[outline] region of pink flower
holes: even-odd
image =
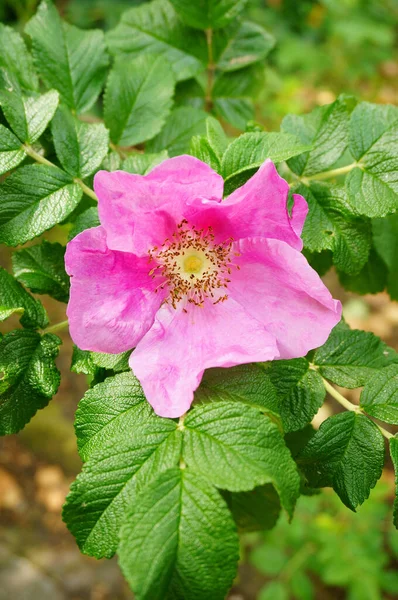
[[[301,253],[302,243],[300,236],[307,212],[307,204],[301,196],[295,195],[292,216],[287,211],[288,184],[278,174],[272,162],[268,159],[252,178],[222,202],[223,180],[209,166],[190,156],[181,156],[164,161],[145,176],[129,174],[121,171],[96,173],[94,185],[98,198],[101,226],[83,231],[67,245],[66,266],[71,278],[71,296],[67,311],[72,339],[81,349],[107,353],[118,353],[136,347],[130,358],[130,364],[155,412],[161,416],[178,417],[188,410],[205,369],[212,367],[229,367],[239,364],[305,356],[308,351],[323,344],[341,316],[341,304],[335,300]]]

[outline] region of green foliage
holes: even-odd
[[[33,61],[20,34],[15,31],[10,27],[0,24],[0,46],[1,50],[0,57],[0,67],[11,73],[15,74],[21,87],[27,90],[37,91],[38,87],[38,79],[33,65]]]
[[[144,55],[128,62],[124,59],[117,60],[111,72],[108,79],[104,101],[104,118],[113,142],[125,146],[137,144],[152,138],[159,132],[170,111],[174,89],[174,79],[167,63],[162,56]]]
[[[374,376],[369,380],[361,394],[360,403],[361,407],[366,411],[366,413],[387,423],[398,424],[398,364],[393,364],[376,372]]]
[[[271,529],[276,525],[280,512],[280,502],[278,494],[275,489],[271,484],[267,484],[246,492],[224,492],[223,495],[238,527],[239,531],[253,531]]]
[[[206,130],[206,124],[209,117],[207,113],[192,107],[180,107],[173,110],[166,121],[165,125],[159,135],[148,142],[147,148],[150,153],[156,153],[166,149],[170,157],[186,153],[189,149],[192,136],[197,135],[204,134]]]
[[[51,334],[41,335],[33,331],[23,330],[15,330],[5,335],[0,342],[0,371],[3,375],[0,379],[0,435],[15,433],[24,427],[38,410],[46,406],[51,398],[57,391],[60,381],[60,374],[55,365],[54,360],[58,354],[59,338]]]
[[[69,297],[69,289],[70,285],[69,278],[65,272],[64,261],[65,248],[61,244],[44,241],[41,244],[28,247],[14,253],[12,258],[13,264],[13,272],[16,279],[18,281],[35,293],[40,294],[47,294],[63,302],[67,302]]]
[[[234,19],[242,10],[247,0],[199,0],[194,4],[188,0],[170,0],[178,14],[184,22],[192,27],[200,29],[207,29],[211,28],[216,29],[224,26]]]
[[[58,104],[59,98],[58,92],[52,90],[42,95],[20,96],[16,95],[14,91],[10,91],[6,89],[0,89],[0,104],[4,114],[14,133],[17,135],[21,142],[33,143],[40,137],[53,117]]]
[[[18,312],[22,315],[20,319],[21,325],[27,328],[43,328],[48,322],[47,315],[41,303],[35,299],[4,269],[0,266],[0,320],[2,320],[14,312]]]
[[[319,430],[310,440],[298,457],[298,461],[304,472],[310,487],[321,487],[332,486],[344,504],[353,510],[367,499],[371,490],[381,476],[384,460],[384,439],[377,426],[365,416],[351,412],[344,412],[329,418],[323,422]]]
[[[398,437],[396,435],[390,439],[390,454],[393,464],[395,472],[395,486],[396,486],[394,503],[393,516],[393,521],[394,525],[398,530]]]
[[[36,67],[46,84],[58,90],[63,101],[72,109],[78,113],[88,110],[96,100],[104,84],[108,62],[103,33],[99,30],[83,31],[62,21],[51,0],[42,0],[34,17],[30,20],[25,29],[32,41],[32,51]]]
[[[0,175],[6,173],[20,164],[27,154],[21,146],[20,140],[7,128],[0,124]]]

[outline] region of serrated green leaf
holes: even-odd
[[[117,56],[121,55],[127,58],[134,58],[144,53],[148,53],[163,57],[168,60],[174,73],[175,78],[180,81],[192,77],[204,69],[207,61],[207,50],[205,37],[200,33],[183,26],[171,4],[166,0],[155,0],[141,6],[132,8],[122,14],[121,23],[107,34],[107,42],[111,53]]]
[[[372,221],[374,246],[377,252],[382,258],[388,268],[387,283],[387,290],[393,300],[398,300],[398,279],[396,275],[398,271],[398,213],[384,218],[375,219]]]
[[[170,0],[182,21],[191,27],[204,30],[207,29],[216,29],[223,27],[236,18],[243,9],[248,0],[197,0],[194,4],[189,0]]]
[[[214,108],[218,117],[225,120],[237,129],[244,130],[246,127],[248,122],[254,119],[254,104],[250,98],[239,98],[219,97],[214,99]]]
[[[239,530],[243,532],[247,532],[271,529],[276,525],[280,512],[280,502],[279,497],[274,487],[270,484],[266,484],[248,492],[224,492],[223,495],[234,518]]]
[[[323,183],[313,182],[310,186],[300,185],[294,188],[294,192],[304,195],[309,207],[309,212],[304,225],[302,236],[305,248],[313,252],[318,252],[322,250],[331,250],[333,254],[333,261],[338,269],[351,275],[357,274],[367,262],[371,246],[371,231],[370,222],[366,219],[354,216],[349,209],[346,193],[343,187],[335,185],[331,186]]]
[[[109,129],[112,141],[122,146],[134,145],[152,138],[159,133],[170,111],[175,81],[168,62],[161,56],[147,55],[145,54],[133,60],[118,59],[108,77],[104,99],[104,115],[105,123]]]
[[[209,117],[206,112],[190,107],[179,107],[171,112],[161,132],[153,139],[146,144],[146,148],[149,153],[156,153],[166,149],[171,157],[183,154],[189,150],[191,138],[195,135],[203,135],[206,131],[206,122]]]
[[[75,427],[79,452],[83,460],[87,460],[93,452],[103,449],[113,440],[121,439],[137,428],[142,420],[151,415],[151,410],[146,400],[138,380],[130,372],[120,374],[109,378],[88,391],[80,402],[76,414]],[[90,362],[87,369],[95,365],[93,353],[90,353]]]
[[[393,364],[375,373],[365,386],[361,394],[360,400],[360,404],[366,413],[387,423],[398,424],[398,364]]]
[[[144,175],[148,174],[154,167],[161,163],[169,157],[167,151],[163,151],[155,154],[133,154],[129,156],[123,161],[122,166],[122,170],[126,171],[130,173]]]
[[[393,463],[395,474],[395,486],[396,486],[394,503],[393,516],[393,521],[394,525],[398,530],[398,437],[394,435],[389,441],[390,455]]]
[[[129,364],[129,358],[132,351],[127,351],[117,354],[111,354],[92,352],[92,359],[95,365],[102,368],[116,372],[121,372],[126,371],[130,369]]]
[[[206,137],[202,136],[194,136],[191,140],[189,154],[208,164],[214,171],[220,173],[221,169],[221,165],[219,160],[209,141]]]
[[[304,144],[311,145],[312,149],[302,155],[289,160],[288,165],[299,176],[310,176],[330,169],[342,155],[348,144],[348,129],[350,114],[356,102],[350,97],[341,96],[332,104],[316,108],[310,113],[304,116],[288,115],[282,121],[282,131],[295,135]]]
[[[131,505],[131,511],[121,531],[121,542],[118,549],[119,560],[122,571],[133,590],[137,600],[209,600],[223,600],[235,576],[239,554],[239,545],[234,523],[225,503],[216,490],[205,481],[187,469],[172,469],[163,473],[144,490],[135,505]]]
[[[22,148],[20,140],[7,128],[0,124],[0,175],[4,174],[19,165],[26,156],[24,149]]]
[[[243,21],[232,25],[225,29],[216,31],[213,38],[215,59],[217,65],[217,69],[224,71],[232,71],[240,69],[264,59],[275,44],[275,38],[262,27],[258,24],[247,21]]]
[[[189,412],[184,422],[184,434],[183,457],[189,468],[202,474],[217,487],[231,491],[246,491],[263,484],[272,482],[279,494],[282,505],[291,517],[299,492],[299,477],[293,460],[275,423],[258,409],[241,403],[224,401],[197,406]]]
[[[307,360],[303,358],[298,359],[274,361],[271,365],[267,372],[276,390],[276,398],[275,405],[270,407],[281,416],[282,421],[285,432],[296,431],[301,429],[310,422],[322,405],[325,397],[325,389],[321,378],[318,373],[309,369],[309,364]]]
[[[91,207],[80,214],[76,219],[69,233],[68,238],[69,241],[74,238],[78,234],[87,229],[99,226],[100,224],[97,207]]]
[[[224,154],[222,160],[222,173],[226,183],[226,193],[235,190],[234,180],[235,182],[239,175],[239,185],[250,177],[254,169],[258,169],[264,161],[268,158],[277,163],[286,160],[290,157],[300,153],[309,146],[303,145],[297,138],[289,134],[277,133],[257,132],[255,133],[246,133],[240,136],[229,145]]]
[[[18,245],[32,239],[66,218],[78,204],[82,195],[82,189],[74,183],[72,178],[58,168],[41,165],[28,165],[19,169],[4,181],[0,186],[0,242],[10,245]]]
[[[92,359],[92,352],[82,350],[74,345],[72,355],[71,366],[70,368],[72,372],[79,373],[83,373],[87,375],[94,375],[97,369],[97,368]]]
[[[63,518],[83,553],[98,557],[111,557],[117,549],[120,528],[124,521],[129,507],[135,503],[137,495],[142,488],[161,472],[176,465],[180,456],[181,444],[181,435],[176,427],[176,423],[168,419],[162,419],[153,415],[147,416],[143,415],[134,428],[126,430],[124,439],[115,438],[113,443],[92,453],[82,472],[72,485],[63,513]],[[122,374],[115,377],[122,378],[128,374]],[[132,404],[135,397],[129,397]]]
[[[383,469],[385,452],[383,436],[376,425],[368,417],[352,412],[344,412],[329,418],[321,424],[319,431],[313,436],[298,458],[298,462],[305,474],[311,487],[332,487],[345,505],[353,511],[368,498],[370,491],[375,485],[380,477]]]
[[[104,33],[99,30],[84,31],[62,21],[53,3],[49,0],[42,0],[35,14],[26,25],[25,30],[32,40],[32,51],[36,67],[47,85],[58,90],[64,102],[79,114],[89,109],[95,101],[100,93],[105,80],[107,66],[109,62],[104,41]]]
[[[48,323],[47,315],[41,303],[30,295],[6,270],[0,267],[0,305],[4,319],[7,311],[16,312],[22,312],[20,320],[22,326],[29,328],[44,328]]]
[[[71,176],[76,177],[84,178],[95,172],[100,166],[108,151],[109,137],[109,133],[103,124],[99,123],[90,124],[85,123],[73,116],[66,106],[61,106],[58,109],[52,122],[52,128],[53,140],[57,156],[62,166]]]
[[[41,244],[28,247],[16,252],[12,256],[13,271],[16,279],[35,293],[42,294],[47,294],[62,302],[67,302],[69,298],[69,292],[70,282],[65,270],[64,261],[65,247],[58,243],[51,243],[44,240]]]
[[[371,248],[368,259],[363,268],[355,275],[347,275],[346,273],[340,272],[338,274],[340,282],[345,289],[360,294],[375,294],[383,291],[387,285],[388,277],[388,270],[384,262],[374,248]]]
[[[398,210],[398,179],[396,174],[398,170],[397,145],[398,133],[398,108],[394,106],[383,106],[363,102],[356,107],[351,116],[349,132],[349,148],[351,153],[360,164],[360,168],[356,168],[349,173],[346,182],[348,196],[353,207],[358,213],[373,217],[381,217]]]
[[[21,307],[9,308],[3,307],[5,306],[0,306],[0,322],[5,320],[11,316],[13,314],[17,313],[22,315],[25,309]]]
[[[222,127],[220,123],[216,119],[209,118],[206,122],[206,135],[211,147],[216,154],[218,159],[221,161],[224,153],[229,143],[227,136]]]
[[[0,92],[0,104],[7,120],[14,132],[22,142],[33,143],[40,137],[53,117],[59,102],[59,96],[57,90],[51,90],[42,95],[35,95],[27,96],[19,95],[17,91],[10,91],[2,89]]]
[[[61,342],[59,338],[51,334],[41,335],[33,331],[21,330],[16,330],[5,335],[0,342],[0,371],[2,375],[0,379],[0,435],[16,433],[26,425],[37,411],[47,405],[50,399],[57,391],[60,381],[60,374],[55,365],[54,360],[58,354],[58,347]]]
[[[392,364],[398,363],[398,354],[372,333],[359,330],[351,330],[343,323],[336,326],[332,331],[326,343],[320,348],[316,350],[313,361],[321,375],[339,385],[350,389],[364,386],[376,372]]]
[[[24,89],[36,91],[38,87],[38,79],[33,65],[33,61],[20,34],[10,27],[0,24],[0,66],[11,72],[16,76],[19,83]]]

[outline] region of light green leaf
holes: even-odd
[[[126,371],[130,369],[129,364],[129,359],[131,352],[131,350],[117,354],[108,354],[104,353],[92,352],[92,359],[94,364],[99,367],[116,372],[121,372]]]
[[[271,484],[267,484],[246,492],[224,492],[223,495],[234,518],[239,530],[243,532],[247,532],[271,529],[276,525],[280,512],[280,501],[277,493]]]
[[[393,517],[393,521],[394,525],[398,530],[398,437],[394,435],[389,441],[390,453],[394,468],[395,474],[395,487],[396,485],[394,504]]]
[[[59,101],[58,91],[52,90],[42,95],[23,96],[19,95],[17,91],[0,90],[0,103],[5,116],[14,132],[22,142],[33,143],[40,137],[53,117]]]
[[[260,591],[258,598],[258,600],[289,600],[289,591],[287,586],[284,581],[272,581],[265,585]]]
[[[93,452],[104,448],[113,440],[120,440],[124,437],[128,437],[140,424],[143,418],[148,418],[152,412],[139,383],[132,373],[128,372],[107,378],[104,382],[98,384],[88,391],[80,402],[76,414],[75,427],[79,452],[83,460],[87,460]],[[83,372],[92,372],[91,365],[98,365],[98,354],[90,353],[90,362],[88,366]]]
[[[285,432],[296,431],[301,429],[311,421],[322,405],[325,398],[325,389],[321,378],[318,373],[309,369],[309,364],[307,360],[303,358],[289,360],[282,360],[274,361],[267,372],[276,390],[276,398],[275,405],[269,405],[274,411],[280,414]]]
[[[176,598],[187,600],[223,600],[235,576],[239,554],[239,545],[234,523],[223,499],[207,482],[187,469],[172,469],[163,473],[145,489],[135,504],[131,504],[131,511],[121,531],[121,542],[118,550],[120,564],[123,573],[133,590],[137,600],[169,600]]]
[[[245,21],[221,30],[217,30],[214,35],[215,57],[217,68],[223,71],[232,71],[237,70],[264,59],[275,44],[275,38],[258,24]]]
[[[398,354],[372,333],[359,330],[351,330],[342,322],[334,328],[326,343],[315,352],[313,361],[318,367],[319,373],[324,377],[343,387],[351,389],[365,385],[376,372],[391,364],[398,364]]]
[[[20,314],[22,315],[24,311],[24,308],[20,307],[11,308],[7,308],[3,306],[0,306],[0,321],[4,321],[12,315],[16,313]]]
[[[398,213],[384,218],[375,219],[372,221],[374,245],[378,254],[380,255],[387,266],[389,271],[387,278],[387,290],[393,300],[398,300],[398,279],[396,275],[398,271]]]
[[[22,315],[20,319],[21,325],[28,328],[44,328],[48,323],[47,315],[41,303],[35,299],[4,269],[0,267],[0,305],[3,318],[6,318],[7,311],[11,311],[8,315],[19,311]]]
[[[108,58],[105,45],[103,32],[99,30],[84,31],[62,21],[56,9],[51,0],[42,0],[35,14],[27,24],[25,30],[32,40],[32,51],[36,67],[47,85],[58,90],[64,102],[72,109],[79,113],[87,111],[95,101],[100,93],[105,80]]]
[[[283,506],[291,517],[299,492],[299,477],[293,460],[275,423],[258,409],[239,402],[218,401],[213,403],[198,406],[189,412],[184,421],[184,434],[183,457],[188,467],[200,473],[218,487],[232,491],[246,491],[265,483],[272,483],[278,492]]]
[[[57,156],[62,166],[71,176],[76,177],[84,178],[96,171],[100,166],[108,151],[109,135],[108,130],[100,123],[91,124],[85,123],[73,116],[66,106],[61,106],[58,109],[52,122],[52,128],[53,140]]]
[[[19,139],[7,128],[0,124],[0,176],[19,165],[26,156],[26,154],[22,147]]]
[[[342,155],[348,144],[348,127],[350,114],[355,105],[355,99],[345,96],[340,96],[336,101],[329,105],[315,108],[312,112],[304,116],[288,115],[282,121],[282,131],[297,136],[303,144],[311,145],[312,149],[301,156],[289,160],[288,165],[299,176],[310,176],[328,170]]]
[[[12,258],[14,276],[21,283],[35,293],[42,294],[47,294],[62,302],[67,302],[69,298],[69,290],[70,284],[68,275],[66,273],[64,263],[65,247],[58,243],[51,243],[44,240],[41,244],[28,247],[13,253]]]
[[[360,164],[360,168],[356,168],[348,174],[346,185],[349,198],[355,211],[371,217],[381,217],[398,210],[398,163],[397,150],[398,128],[398,108],[394,106],[383,106],[363,102],[358,105],[351,115],[349,137],[349,148],[351,153]]]
[[[323,183],[313,182],[309,187],[302,184],[294,188],[294,192],[302,194],[308,202],[309,212],[304,225],[302,236],[305,248],[313,252],[318,252],[322,250],[331,250],[333,254],[333,262],[339,270],[352,275],[357,274],[367,262],[371,245],[371,233],[370,222],[366,219],[354,216],[350,210],[344,188],[336,185],[331,186]]]
[[[40,165],[29,165],[19,169],[4,181],[0,186],[0,242],[10,245],[18,245],[32,239],[66,218],[78,204],[82,195],[82,190],[69,175],[57,168]]]
[[[58,347],[61,342],[59,338],[51,334],[47,334],[42,337],[36,332],[24,330],[16,330],[5,335],[0,342],[0,371],[3,375],[0,379],[0,435],[16,433],[28,423],[37,410],[46,406],[49,400],[57,391],[60,381],[60,374],[55,365],[54,361],[58,354]]]
[[[221,169],[221,165],[219,160],[208,139],[204,136],[195,136],[191,139],[191,143],[189,153],[193,156],[206,163],[214,170],[220,174]]]
[[[179,107],[171,112],[161,132],[153,139],[147,143],[146,148],[149,153],[159,152],[166,149],[171,157],[186,153],[189,150],[191,138],[195,135],[203,135],[206,131],[206,122],[208,118],[208,114],[203,111],[190,107]]]
[[[311,487],[332,487],[345,505],[353,511],[368,498],[370,491],[376,484],[381,475],[384,462],[385,449],[383,437],[378,428],[368,417],[352,412],[343,412],[329,418],[321,424],[319,431],[313,436],[298,458],[298,462],[305,474]]]
[[[281,133],[255,132],[257,133],[246,133],[240,136],[229,145],[224,154],[222,160],[222,173],[226,182],[226,187],[229,192],[238,187],[235,182],[239,181],[239,186],[252,175],[254,170],[258,169],[267,158],[276,163],[286,160],[296,154],[302,153],[308,146],[304,145],[293,135]]]
[[[143,55],[133,60],[119,59],[115,64],[108,78],[104,99],[104,114],[105,122],[110,130],[111,139],[121,146],[135,145],[152,138],[160,131],[170,111],[174,89],[174,78],[168,62],[162,56]]]
[[[207,49],[204,35],[183,26],[175,11],[168,0],[155,0],[141,6],[135,7],[123,13],[120,24],[107,34],[107,42],[111,53],[116,56],[123,56],[129,59],[148,53],[163,57],[169,62],[175,77],[179,81],[191,78],[204,69],[207,61]]]
[[[199,29],[217,29],[226,25],[235,18],[236,18],[243,9],[248,0],[197,0],[194,4],[189,0],[169,0],[184,23],[192,27]]]
[[[393,364],[375,373],[365,386],[361,394],[360,400],[360,404],[366,413],[387,423],[398,424],[398,364]]]
[[[144,175],[148,174],[154,167],[161,163],[169,157],[167,151],[163,151],[158,153],[152,154],[133,154],[127,157],[123,162],[122,166],[122,170],[126,171],[130,173]]]
[[[92,352],[82,350],[74,345],[73,348],[71,364],[70,370],[75,373],[83,373],[87,375],[93,375],[97,372],[97,367],[94,363],[92,359]]]
[[[38,87],[38,81],[36,73],[34,69],[32,59],[20,34],[10,27],[0,24],[0,67],[4,68],[15,75],[22,88],[36,91]]]
[[[125,431],[124,439],[115,438],[113,444],[103,447],[91,455],[82,472],[72,485],[63,513],[63,517],[70,531],[75,537],[82,552],[97,557],[111,557],[117,549],[120,528],[125,521],[129,507],[135,504],[138,493],[156,477],[159,473],[176,465],[180,456],[181,444],[181,436],[174,421],[153,416],[145,416],[142,412],[142,418],[136,422],[136,426]],[[134,395],[129,402],[134,404]],[[126,377],[126,373],[116,377]]]

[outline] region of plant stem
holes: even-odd
[[[347,173],[357,167],[361,169],[361,164],[356,162],[355,162],[348,165],[321,173],[310,176],[303,176],[301,177],[292,172],[291,174],[295,180],[294,182],[290,183],[290,188],[300,182],[306,184],[307,184],[311,181],[320,181],[330,179]]]
[[[212,92],[214,81],[215,67],[213,55],[213,30],[210,28],[205,30],[206,36],[208,53],[207,76],[207,83],[205,97],[205,109],[210,112],[213,106]]]
[[[63,329],[68,327],[68,320],[65,320],[58,323],[52,324],[54,325],[49,326],[43,330],[43,333],[52,333]]]
[[[323,384],[327,392],[341,405],[347,410],[366,416],[369,416],[362,409],[362,408],[352,403],[347,399],[330,384],[327,380],[322,377]],[[392,438],[393,434],[388,431],[381,426],[377,423],[375,423],[384,437],[388,439]]]
[[[27,144],[23,144],[23,148],[27,154],[37,162],[48,166],[57,168],[57,166],[35,151],[31,146]],[[80,186],[84,193],[96,201],[99,201],[94,191],[90,188],[79,178],[74,178],[73,181]]]

